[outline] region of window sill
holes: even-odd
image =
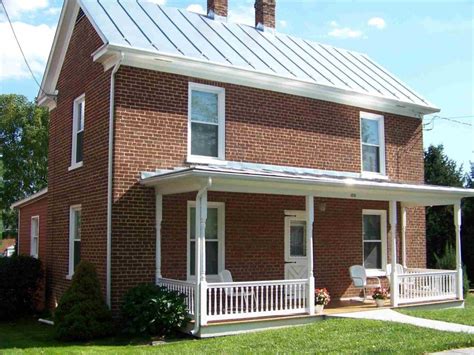
[[[83,166],[83,162],[79,162],[79,163],[74,164],[69,167],[68,170],[69,171],[70,171],[74,170]]]
[[[200,156],[188,156],[186,162],[189,164],[208,164],[223,165],[227,164],[227,161],[225,160],[214,157]]]
[[[71,274],[67,274],[69,275],[66,275],[65,279],[68,280],[72,280],[73,275]]]
[[[362,172],[360,175],[360,177],[364,179],[383,180],[389,180],[389,177],[385,174],[380,173]]]
[[[386,275],[386,271],[377,269],[366,269],[366,273],[367,277],[385,277]]]

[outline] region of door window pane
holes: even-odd
[[[363,161],[363,170],[369,172],[380,172],[380,148],[376,146],[363,145],[362,147]]]
[[[296,223],[292,223],[290,227],[290,256],[294,256],[298,257],[306,256],[306,239],[305,232],[306,226],[304,222],[298,222]]]
[[[364,267],[370,269],[381,269],[382,267],[381,256],[381,243],[379,242],[365,242],[364,245]]]
[[[193,90],[192,92],[191,111],[191,120],[195,121],[213,123],[218,124],[218,94]]]
[[[192,139],[191,144],[191,154],[196,155],[218,157],[218,125],[214,125],[191,122],[191,135]]]

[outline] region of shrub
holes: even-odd
[[[35,311],[37,293],[43,274],[41,262],[37,259],[29,256],[16,256],[0,258],[0,320],[12,319]]]
[[[436,268],[440,269],[451,270],[456,269],[456,250],[451,244],[447,243],[445,246],[444,253],[441,255],[434,254]],[[466,267],[464,264],[463,269],[463,293],[465,298],[469,291],[469,284],[470,282],[467,273]]]
[[[54,314],[55,329],[57,338],[68,340],[88,340],[103,337],[111,334],[113,329],[111,314],[104,301],[96,271],[94,266],[90,262],[82,261],[77,267],[74,274],[71,285],[61,298],[58,306]]]
[[[126,294],[121,308],[124,325],[124,331],[133,335],[142,334],[153,336],[159,336],[168,335],[178,330],[185,325],[189,320],[187,308],[185,301],[185,295],[174,291],[170,291],[164,287],[147,284],[141,284],[129,290]]]

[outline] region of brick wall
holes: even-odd
[[[30,203],[19,208],[19,241],[17,247],[19,254],[26,255],[31,255],[31,219],[34,215],[39,217],[39,247],[38,254],[43,266],[43,270],[45,271],[45,277],[48,271],[47,258],[47,212],[48,200],[47,196],[42,196],[34,200]],[[44,308],[45,302],[45,285],[43,281],[38,293],[38,301],[37,308],[41,310]]]
[[[85,16],[76,25],[68,48],[57,86],[59,94],[56,107],[50,114],[50,132],[48,164],[48,222],[49,262],[51,266],[49,274],[50,286],[50,305],[53,306],[71,282],[65,278],[68,273],[69,209],[71,205],[82,204],[82,228],[81,259],[93,262],[96,266],[103,289],[105,290],[106,266],[106,227],[108,131],[110,71],[104,73],[103,66],[92,62],[91,53],[103,44]],[[85,115],[83,167],[69,171],[71,160],[72,115],[74,99],[85,92]]]

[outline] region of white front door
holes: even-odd
[[[285,279],[307,279],[308,275],[308,270],[306,250],[306,218],[304,211],[285,211],[286,216],[285,219]]]

